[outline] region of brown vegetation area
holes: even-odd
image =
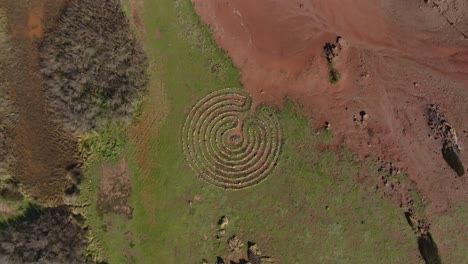
[[[18,117],[13,102],[13,91],[9,85],[9,81],[7,77],[10,71],[10,68],[6,66],[13,63],[15,59],[8,32],[7,15],[6,10],[0,8],[0,189],[4,182],[11,179],[11,172],[14,161],[14,156],[12,155],[13,145],[13,129]]]
[[[16,1],[0,0],[0,119],[0,195],[4,200],[23,199],[19,189],[34,201],[46,206],[56,206],[66,203],[65,198],[78,192],[81,179],[81,158],[77,154],[78,145],[75,132],[86,132],[110,121],[131,120],[136,103],[144,92],[147,81],[146,70],[146,57],[136,38],[130,29],[128,20],[121,8],[119,1],[74,1],[62,0]],[[83,229],[73,221],[82,223],[83,219],[73,216],[67,207],[47,209],[31,218],[29,212],[0,228],[0,263],[38,262],[43,263],[86,263],[82,255],[84,248]],[[101,212],[123,214],[131,219],[132,209],[127,202],[131,191],[127,165],[124,159],[121,164],[114,166],[109,164],[103,165],[103,177],[98,206]],[[0,216],[12,215],[12,209],[0,204]]]
[[[82,0],[71,3],[59,20],[55,29],[46,34],[40,48],[41,72],[45,80],[45,91],[55,116],[67,129],[73,132],[85,132],[96,128],[102,123],[118,119],[129,120],[132,116],[135,101],[139,99],[145,90],[147,81],[146,72],[146,56],[137,39],[131,31],[128,20],[121,8],[119,1],[102,1]]]
[[[51,22],[59,15],[65,2],[57,1],[52,4],[45,1],[40,1],[33,3],[26,1],[0,1],[2,6],[8,14],[8,22],[9,50],[14,58],[14,63],[7,63],[4,68],[5,75],[1,76],[5,79],[4,83],[11,96],[11,102],[17,114],[16,122],[11,130],[12,140],[12,146],[8,151],[9,155],[15,156],[16,161],[11,171],[12,175],[26,193],[37,202],[50,205],[57,205],[62,203],[65,190],[72,184],[66,177],[68,167],[77,162],[75,157],[76,143],[74,139],[58,125],[51,121],[44,95],[41,76],[38,74],[39,70],[38,55],[36,45],[39,40],[36,35],[30,34],[38,25],[31,25],[30,17],[44,17],[39,20],[44,28],[52,26]],[[48,15],[41,14],[41,10]]]

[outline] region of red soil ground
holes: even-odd
[[[429,205],[427,215],[445,211],[456,201],[468,201],[468,176],[458,177],[442,158],[441,143],[428,136],[429,130],[425,114],[427,103],[439,104],[449,123],[456,129],[462,146],[468,139],[468,3],[464,0],[445,1],[441,0],[382,0],[378,1],[330,0],[293,0],[289,1],[269,0],[255,1],[233,0],[193,0],[196,9],[203,21],[213,29],[216,42],[227,52],[241,71],[243,85],[253,96],[255,104],[266,103],[281,107],[286,96],[304,105],[303,113],[310,118],[312,127],[322,126],[328,120],[335,137],[335,145],[344,144],[361,158],[371,157],[393,162],[397,167],[406,171]],[[327,66],[322,47],[328,42],[335,42],[337,36],[342,36],[347,43],[336,59],[335,66],[341,74],[341,80],[335,85],[329,83]],[[353,121],[353,115],[359,116],[360,110],[369,114],[366,123],[357,127]],[[462,148],[462,159],[466,167],[468,163],[468,154]]]

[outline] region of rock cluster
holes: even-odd
[[[234,236],[230,238],[228,242],[229,248],[232,251],[236,252],[240,252],[244,244],[243,243],[237,236]]]
[[[463,165],[460,157],[461,153],[461,149],[459,145],[457,134],[455,130],[446,120],[443,114],[437,105],[429,104],[427,107],[428,125],[431,130],[431,134],[436,140],[441,139],[442,141],[442,153],[445,160],[449,165],[457,174],[459,176],[463,176],[465,172],[464,165]]]
[[[324,47],[323,48],[326,59],[329,63],[331,63],[333,59],[339,55],[339,51],[342,50],[344,41],[342,37],[340,36],[338,36],[335,43],[326,43]]]

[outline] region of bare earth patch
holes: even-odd
[[[131,7],[131,15],[133,19],[133,22],[135,26],[138,30],[138,32],[143,39],[144,36],[144,28],[142,20],[141,15],[143,11],[142,11],[144,7],[144,2],[141,0],[132,0],[130,1]]]
[[[252,95],[255,105],[265,103],[282,107],[286,96],[304,105],[303,114],[310,118],[310,124],[314,127],[331,127],[334,137],[333,146],[338,147],[345,145],[363,160],[369,158],[389,162],[400,171],[407,173],[411,187],[421,193],[423,201],[428,205],[424,217],[429,221],[452,207],[455,203],[468,201],[468,181],[466,177],[457,177],[466,173],[466,168],[458,165],[456,171],[443,159],[453,155],[445,149],[441,151],[440,143],[432,138],[430,128],[427,124],[427,106],[433,104],[438,106],[458,136],[458,144],[463,147],[468,140],[468,88],[468,18],[465,14],[468,10],[468,3],[462,0],[446,1],[430,0],[412,1],[396,0],[360,1],[346,0],[256,1],[224,0],[194,0],[195,7],[202,20],[213,29],[215,42],[227,52],[241,72],[241,82]],[[397,204],[412,203],[407,198],[409,188],[403,183],[394,185],[387,182],[376,182],[376,187]],[[344,40],[338,55],[328,60],[323,53],[323,47],[328,43],[336,43],[337,39]],[[468,155],[461,150],[456,164],[468,164]],[[329,79],[331,68],[340,74],[333,82]],[[434,234],[438,238],[444,234]]]
[[[406,172],[429,203],[428,215],[446,210],[454,202],[468,200],[468,181],[457,176],[444,161],[437,143],[428,137],[429,129],[426,123],[426,106],[431,103],[438,104],[459,134],[459,142],[467,141],[468,91],[466,87],[468,80],[468,41],[461,32],[468,32],[468,17],[461,15],[468,7],[465,1],[457,1],[442,11],[432,4],[441,1],[353,1],[349,0],[317,1],[313,0],[295,1],[260,1],[194,0],[195,6],[202,19],[213,29],[216,42],[227,52],[241,71],[244,87],[252,94],[255,104],[266,103],[282,107],[285,96],[295,100],[304,106],[304,114],[311,118],[311,124],[320,127],[326,122],[331,125],[334,136],[334,144],[338,146],[344,144],[362,158],[375,157],[390,161]],[[340,80],[333,85],[329,80],[329,67],[323,53],[325,43],[334,43],[340,35],[345,44],[337,57],[333,59],[333,66],[340,74]],[[359,117],[362,110],[366,113],[366,123],[356,126],[354,117]],[[468,164],[468,154],[461,157],[463,164]]]
[[[30,12],[28,22],[28,26],[29,30],[28,35],[31,40],[38,39],[42,38],[44,31],[43,22],[42,22],[44,14],[44,2],[42,1],[38,1],[32,11]]]
[[[6,217],[10,216],[14,214],[14,210],[6,205],[2,204],[0,204],[0,218],[2,217]]]
[[[102,175],[97,207],[100,213],[113,213],[122,215],[130,219],[132,218],[132,213],[133,209],[129,204],[128,200],[131,193],[131,185],[128,165],[125,159],[123,157],[117,164],[106,163],[102,165]]]

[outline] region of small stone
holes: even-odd
[[[363,122],[368,118],[368,114],[364,111],[360,111],[359,115],[360,115],[361,118],[360,121]]]
[[[249,251],[255,255],[256,256],[261,256],[262,254],[260,250],[257,245],[258,244],[254,244],[254,243],[249,247]]]
[[[219,227],[220,225],[220,229],[224,229],[227,224],[228,226],[229,221],[227,217],[226,216],[222,216],[220,220],[218,222]]]
[[[261,258],[261,263],[274,263],[275,261],[275,259],[273,257],[263,256]]]
[[[224,235],[226,233],[225,229],[220,229],[219,232],[220,235]]]

